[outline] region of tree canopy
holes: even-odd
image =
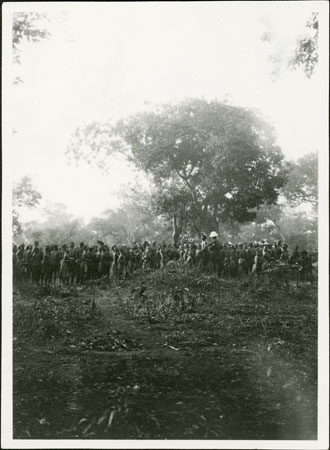
[[[118,152],[124,155],[140,169],[152,176],[155,188],[154,199],[159,213],[172,217],[174,223],[181,217],[185,217],[196,230],[218,226],[220,221],[234,221],[243,222],[251,220],[255,217],[257,209],[264,203],[271,204],[277,202],[280,188],[286,183],[286,171],[282,153],[276,142],[276,138],[271,126],[254,111],[220,102],[195,99],[188,99],[179,103],[161,105],[153,112],[142,112],[119,121],[113,126],[108,125],[92,124],[76,133],[76,138],[71,142],[70,151],[78,159],[83,157],[90,161],[95,155],[102,155],[106,158]]]
[[[40,22],[46,19],[46,15],[34,12],[16,12],[13,14],[12,29],[12,40],[13,58],[13,62],[19,64],[21,63],[21,44],[24,39],[36,43],[43,39],[47,39],[50,35],[49,31],[45,29],[40,29]],[[14,85],[22,82],[21,78],[17,76],[14,80]]]
[[[297,163],[291,163],[291,170],[288,177],[288,181],[283,190],[285,196],[291,205],[296,206],[303,203],[309,203],[314,206],[318,206],[318,156],[316,152],[314,153],[310,153],[297,160]]]
[[[44,29],[40,29],[38,23],[47,17],[43,14],[32,12],[15,12],[13,15],[13,26],[12,24],[13,35],[12,42],[14,62],[20,63],[20,45],[23,39],[34,42],[38,42],[42,39],[48,38],[50,35],[49,31]]]
[[[169,228],[161,217],[156,217],[151,207],[150,194],[137,187],[131,189],[126,188],[122,203],[118,208],[106,211],[100,216],[92,218],[88,223],[84,223],[82,219],[74,217],[69,211],[67,205],[60,203],[50,204],[42,209],[44,220],[37,222],[33,221],[26,223],[21,231],[19,240],[30,242],[37,240],[43,245],[50,244],[64,245],[72,241],[78,244],[82,242],[88,245],[94,245],[98,241],[104,241],[107,245],[118,244],[127,244],[131,245],[133,241],[154,240],[160,241],[167,240],[170,236]]]
[[[150,194],[138,185],[134,187],[126,186],[120,196],[122,200],[120,207],[105,211],[102,217],[93,219],[88,226],[97,231],[100,240],[112,243],[123,243],[131,245],[133,241],[154,240],[163,240],[169,237],[164,220],[157,216],[152,208],[152,202]]]
[[[275,34],[269,29],[264,32],[261,37],[262,41],[270,45],[271,49],[269,55],[269,59],[272,63],[272,74],[275,79],[278,77],[282,69],[287,68],[294,70],[301,68],[308,79],[311,78],[314,73],[317,66],[319,57],[318,50],[319,28],[319,13],[313,12],[304,25],[304,30],[296,39],[294,50],[284,56],[283,45],[277,45],[277,41],[281,41],[281,36]]]
[[[319,30],[318,13],[314,12],[308,20],[306,24],[306,33],[298,39],[294,55],[292,57],[289,61],[289,67],[292,67],[294,69],[298,67],[302,67],[307,77],[310,78],[313,74],[316,66],[318,62],[318,42]]]
[[[84,224],[80,219],[76,218],[68,211],[68,207],[62,203],[57,203],[53,204],[50,204],[42,210],[45,220],[36,222],[32,221],[25,224],[23,235],[28,242],[32,242],[37,239],[41,245],[52,244],[56,244],[60,245],[67,244],[72,241],[88,239],[86,238],[90,236],[85,230]]]
[[[12,200],[13,208],[13,232],[14,236],[20,234],[22,230],[18,209],[24,207],[33,208],[39,204],[41,197],[41,195],[35,187],[32,182],[31,178],[28,176],[24,176],[21,180],[14,185],[13,192],[13,202]]]

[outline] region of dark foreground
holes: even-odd
[[[117,287],[91,286],[78,290],[67,288],[36,288],[27,285],[15,287],[14,294],[14,439],[303,439],[317,439],[317,290],[308,286],[276,289],[263,286],[253,290],[243,281],[218,281],[211,278],[171,274],[152,274],[146,282],[146,291],[137,279]]]

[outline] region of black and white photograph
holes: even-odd
[[[328,449],[329,422],[328,210],[329,6],[325,1],[255,1],[27,2],[2,2],[2,401],[2,448],[185,448]]]

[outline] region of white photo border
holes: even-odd
[[[105,2],[26,2],[6,2],[2,4],[2,150],[2,273],[2,346],[1,421],[2,425],[1,442],[2,448],[14,449],[37,448],[185,448],[212,449],[216,448],[237,449],[327,449],[329,445],[329,306],[328,298],[329,275],[329,172],[329,136],[328,132],[329,116],[329,5],[326,1],[298,2],[263,2],[268,4],[280,3],[285,10],[285,3],[296,3],[298,8],[303,3],[312,3],[320,14],[319,19],[320,24],[319,63],[320,80],[319,89],[315,96],[319,106],[320,121],[322,125],[322,147],[319,152],[319,281],[318,316],[318,440],[221,440],[69,440],[21,440],[12,438],[13,424],[12,374],[13,370],[12,359],[12,213],[12,168],[15,163],[11,156],[11,117],[12,55],[12,34],[11,25],[13,12],[40,10],[44,12],[90,7],[97,7],[97,4]],[[248,1],[252,6],[258,2]]]

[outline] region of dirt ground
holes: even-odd
[[[317,290],[311,287],[274,292],[266,291],[251,292],[242,286],[223,285],[218,297],[199,296],[200,303],[161,315],[160,310],[166,310],[167,300],[151,315],[146,295],[142,296],[140,310],[135,305],[134,286],[141,287],[140,280],[113,287],[68,292],[65,297],[62,292],[38,293],[31,287],[18,286],[14,294],[14,439],[280,439],[317,439]],[[146,290],[154,296],[157,288],[150,282]]]

